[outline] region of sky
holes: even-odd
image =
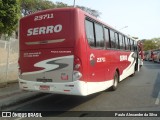
[[[100,17],[97,19],[99,19],[105,23],[108,24],[113,27],[125,34],[135,37],[137,37],[140,39],[149,39],[156,38],[160,37],[160,0],[75,0],[75,1],[76,5],[88,7],[92,9],[97,10],[102,13],[101,14]],[[50,0],[50,1],[57,2],[61,2],[65,3],[69,5],[73,5],[74,1],[74,0]],[[127,26],[129,27],[124,27]]]

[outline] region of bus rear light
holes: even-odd
[[[81,60],[76,56],[74,56],[74,65],[73,78],[75,80],[79,80],[82,76],[82,67]]]
[[[73,79],[76,80],[80,79],[82,76],[82,74],[78,71],[74,71],[73,74]]]
[[[70,90],[64,90],[64,92],[70,92]]]
[[[76,70],[80,70],[81,68],[81,62],[79,58],[75,56],[74,59],[74,69]]]
[[[80,64],[76,64],[74,67],[75,69],[79,69],[80,68]]]
[[[75,56],[74,61],[75,62],[79,62],[81,60],[79,58]]]

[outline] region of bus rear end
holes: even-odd
[[[52,93],[67,94],[82,95],[81,90],[79,90],[79,85],[77,81],[76,82],[73,75],[74,71],[73,69],[74,67],[74,58],[75,35],[75,31],[73,23],[74,23],[74,10],[56,9],[54,10],[48,10],[36,13],[23,18],[20,21],[20,46],[19,69],[19,82],[20,88],[24,90],[37,91]],[[77,74],[80,75],[80,73]]]

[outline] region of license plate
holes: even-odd
[[[50,86],[44,85],[40,85],[39,89],[41,90],[48,91],[50,90]]]
[[[52,79],[44,79],[38,78],[37,81],[40,82],[52,82]]]

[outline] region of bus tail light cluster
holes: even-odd
[[[76,80],[80,79],[82,76],[82,72],[81,74],[82,68],[81,62],[79,58],[75,56],[74,59],[74,68],[73,75],[73,79]]]
[[[74,70],[80,70],[81,68],[81,62],[79,58],[75,56],[74,59]]]
[[[81,72],[77,71],[74,70],[73,75],[73,79],[76,80],[80,79],[82,76]]]
[[[18,75],[21,75],[22,73],[20,67],[20,62],[18,60]]]

